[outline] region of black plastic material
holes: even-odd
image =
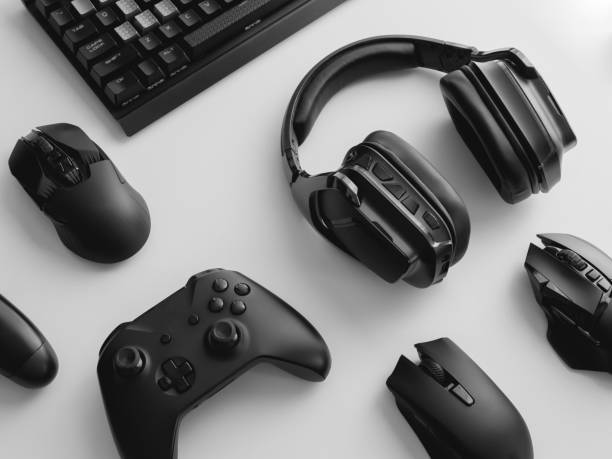
[[[612,291],[612,259],[598,248],[579,238],[566,234],[543,234],[538,236],[544,244],[544,248],[531,244],[526,258],[525,265],[536,299],[546,315],[548,322],[548,341],[570,368],[612,372],[612,310],[610,306]]]
[[[28,10],[46,32],[116,120],[127,135],[133,135],[219,81],[347,0],[295,0],[259,21],[255,21],[240,34],[220,43],[193,62],[184,70],[175,75],[165,84],[154,87],[124,107],[115,107],[81,64],[50,26],[35,6],[35,0],[22,0]]]
[[[28,318],[5,298],[0,295],[0,374],[25,387],[32,388],[39,388],[47,385],[56,377],[58,370],[58,361],[55,352],[44,336]]]
[[[177,456],[176,440],[179,423],[185,413],[216,393],[254,365],[267,362],[301,378],[311,381],[323,381],[330,371],[331,359],[326,343],[312,325],[288,304],[250,279],[237,272],[215,269],[193,276],[184,287],[132,322],[120,326],[106,340],[100,352],[98,375],[108,419],[121,457],[128,459],[171,459]],[[116,368],[116,355],[126,349],[137,349],[144,363],[141,371],[123,376]],[[237,316],[229,305],[238,298],[248,306],[247,311]],[[217,312],[210,311],[208,305],[212,297],[220,298],[225,306]],[[250,292],[240,297],[233,288],[240,283],[248,284]],[[222,292],[214,290],[221,284],[224,279],[231,287]],[[130,358],[129,366],[133,367],[134,359]],[[192,320],[195,313],[199,321]]]
[[[398,408],[419,437],[432,459],[532,459],[534,455],[531,437],[524,420],[513,404],[473,360],[448,338],[415,345],[423,362],[419,366],[402,355],[386,384],[395,397]]]
[[[67,124],[56,124],[41,127],[18,141],[9,160],[10,170],[30,196],[53,223],[60,239],[70,250],[87,259],[103,263],[112,263],[124,260],[138,252],[148,239],[151,225],[149,212],[143,197],[130,186],[103,151],[78,127]]]

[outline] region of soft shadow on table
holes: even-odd
[[[45,388],[39,389],[31,389],[25,388],[17,384],[5,377],[0,376],[0,405],[5,413],[13,411],[19,410],[19,407],[24,406],[34,401],[36,398],[45,396]]]

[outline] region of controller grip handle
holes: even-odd
[[[0,295],[0,373],[22,386],[30,388],[38,388],[49,384],[56,376],[58,369],[58,361],[55,352],[44,336],[28,318],[4,297]]]

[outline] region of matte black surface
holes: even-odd
[[[402,356],[386,384],[395,397],[399,409],[421,440],[432,459],[532,459],[534,455],[531,437],[524,420],[512,403],[475,362],[448,338],[415,345],[421,358],[421,366]]]
[[[537,301],[545,313],[548,321],[548,340],[559,355],[571,368],[612,372],[612,312],[610,305],[612,290],[612,259],[598,248],[583,240],[567,234],[544,234],[539,236],[544,245],[544,249],[531,243],[525,262],[525,266]]]
[[[0,295],[0,374],[25,387],[32,388],[38,388],[48,385],[55,377],[58,371],[58,361],[55,352],[44,336],[28,318],[5,298]]]
[[[134,134],[288,37],[345,1],[341,0],[253,0],[228,2],[216,1],[221,8],[208,15],[198,5],[200,1],[188,3],[175,2],[179,13],[196,12],[197,22],[185,21],[178,14],[163,18],[156,12],[159,23],[150,30],[138,30],[138,36],[123,43],[114,29],[126,21],[135,24],[135,14],[126,18],[116,5],[100,7],[98,13],[109,9],[118,20],[109,24],[107,16],[103,20],[94,13],[70,22],[59,29],[50,15],[60,7],[72,12],[69,0],[55,0],[49,8],[41,8],[41,0],[23,0],[29,11],[45,30],[128,135]],[[78,27],[88,20],[97,32],[72,47],[64,35],[73,27]],[[154,50],[139,44],[139,38],[151,33],[159,44]],[[81,51],[84,46],[94,41],[103,36],[104,47],[94,46],[95,52],[85,60],[89,53]],[[162,79],[155,77],[151,80],[151,60],[160,68]],[[154,11],[155,2],[138,1],[141,10]],[[143,74],[139,69],[142,63],[148,71]]]
[[[66,123],[39,127],[27,136],[18,141],[9,159],[9,166],[13,174],[54,225],[59,237],[66,247],[84,258],[101,263],[112,263],[124,260],[138,252],[148,239],[151,225],[148,207],[140,194],[133,189],[102,150],[78,127]]]
[[[100,352],[98,375],[107,416],[121,457],[128,459],[171,459],[177,456],[177,430],[183,415],[220,390],[254,365],[267,362],[301,378],[311,381],[323,381],[330,371],[331,359],[326,343],[312,325],[288,304],[252,280],[237,272],[215,269],[193,276],[184,287],[132,322],[119,326],[107,339]],[[124,368],[117,369],[117,353],[124,353],[128,348],[128,367],[132,368],[139,360],[131,349],[138,349],[145,364],[140,372],[123,376]],[[247,284],[251,292],[239,296],[232,287],[218,293],[221,280],[232,286]],[[246,312],[237,315],[228,305],[238,298],[248,306]],[[209,308],[210,299],[219,297],[227,307],[212,312]],[[171,342],[161,343],[159,339],[165,335],[174,337]],[[193,320],[194,314],[198,315],[198,321]]]

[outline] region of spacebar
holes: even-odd
[[[197,59],[221,43],[228,40],[241,33],[246,29],[255,24],[267,15],[293,0],[243,0],[241,3],[213,19],[188,35],[184,38],[188,51],[192,56],[192,58]]]

